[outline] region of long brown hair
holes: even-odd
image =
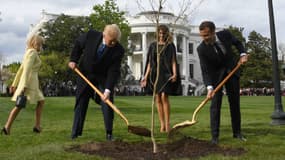
[[[160,31],[162,31],[164,35],[164,41],[169,43],[170,42],[174,41],[173,40],[173,37],[171,33],[169,32],[169,28],[165,25],[159,25],[157,29],[157,38]]]

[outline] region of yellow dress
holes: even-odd
[[[38,52],[34,49],[28,49],[25,54],[23,60],[23,61],[18,71],[12,84],[12,86],[17,87],[15,92],[11,100],[16,102],[16,97],[21,94],[21,93],[25,87],[26,88],[25,93],[30,104],[35,104],[39,101],[44,99],[43,93],[41,91],[39,87],[38,72],[40,68],[41,64],[41,60],[40,60]]]

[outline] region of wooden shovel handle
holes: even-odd
[[[74,70],[80,77],[86,81],[86,83],[90,85],[98,95],[102,98],[104,97],[103,93],[98,89],[83,75],[78,68],[75,68]],[[123,119],[128,126],[129,124],[129,123],[127,119],[114,104],[108,99],[104,102],[106,103]]]
[[[220,90],[222,86],[226,83],[231,76],[238,70],[242,63],[238,62],[238,63],[232,71],[222,80],[214,90],[213,92],[215,93]],[[192,118],[192,121],[196,121],[195,120],[196,115],[201,108],[211,99],[207,97],[208,98],[205,98],[195,110]]]

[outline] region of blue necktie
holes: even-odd
[[[104,50],[106,46],[105,44],[101,44],[98,49],[97,54],[100,59],[103,54]]]

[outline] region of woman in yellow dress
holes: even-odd
[[[41,119],[41,115],[44,104],[44,97],[42,92],[39,87],[38,72],[40,68],[41,64],[41,60],[40,59],[39,54],[42,49],[42,46],[44,42],[44,38],[37,34],[30,36],[27,42],[27,48],[21,65],[10,88],[10,93],[14,93],[13,94],[11,101],[16,101],[17,96],[24,92],[24,95],[27,96],[27,101],[31,104],[37,104],[35,112],[35,125],[32,132],[41,133],[40,123]],[[9,135],[12,124],[15,119],[22,108],[15,106],[10,113],[7,121],[1,132],[1,134]]]

